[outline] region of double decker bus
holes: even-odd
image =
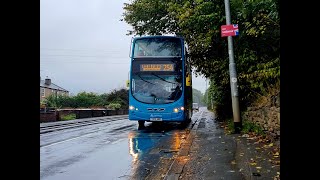
[[[176,122],[187,123],[191,121],[192,111],[192,80],[191,67],[187,55],[187,47],[183,38],[182,37],[168,36],[146,36],[133,38],[131,45],[131,52],[130,56],[131,60],[129,87],[129,120],[138,121],[139,129],[145,128],[144,127],[145,122]]]

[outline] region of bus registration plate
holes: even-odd
[[[150,118],[150,121],[162,121],[162,118]]]

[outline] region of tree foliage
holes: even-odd
[[[117,108],[128,109],[128,90],[124,89],[117,90],[115,89],[109,93],[105,93],[100,95],[92,92],[81,92],[74,96],[57,95],[52,95],[45,99],[48,107],[65,108],[65,107],[76,108],[80,108],[101,107],[107,107],[111,104],[113,108]]]
[[[204,106],[205,104],[203,100],[203,93],[200,91],[196,89],[192,88],[193,99],[193,103],[197,103],[201,106]]]
[[[224,1],[220,0],[134,0],[129,3],[124,3],[124,9],[123,20],[133,27],[133,31],[129,31],[128,35],[157,35],[174,34],[178,36],[183,36],[188,44],[190,52],[189,57],[196,74],[202,74],[211,81],[210,87],[207,93],[214,100],[215,104],[214,109],[218,116],[224,117],[232,115],[229,73],[229,62],[227,38],[221,38],[220,26],[226,24]],[[280,31],[279,0],[230,0],[231,16],[232,23],[239,25],[240,35],[234,38],[234,53],[238,77],[240,104],[240,108],[244,108],[254,101],[257,97],[257,95],[265,93],[265,88],[280,81]]]

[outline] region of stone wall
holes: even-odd
[[[276,96],[271,96],[269,99],[267,104],[263,106],[252,107],[248,107],[246,112],[243,113],[242,118],[243,121],[248,120],[249,122],[253,122],[261,127],[269,134],[276,138],[281,136],[280,135],[280,93]]]
[[[58,120],[61,120],[61,116],[65,116],[69,114],[76,114],[76,119],[88,118],[95,117],[107,116],[120,115],[124,115],[128,114],[128,110],[117,110],[97,109],[61,109],[57,111],[58,113]]]
[[[48,122],[61,121],[61,117],[64,116],[71,114],[75,114],[76,115],[76,119],[88,118],[95,117],[109,116],[118,115],[126,115],[128,114],[128,110],[109,110],[103,109],[105,110],[89,109],[83,109],[79,110],[75,109],[64,109],[45,111],[40,109],[40,122]]]
[[[54,122],[58,120],[58,118],[56,112],[40,112],[40,123],[43,122]]]

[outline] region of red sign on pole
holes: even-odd
[[[238,24],[233,24],[229,25],[222,25],[221,28],[221,37],[230,36],[238,36],[239,34]]]

